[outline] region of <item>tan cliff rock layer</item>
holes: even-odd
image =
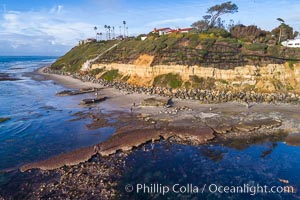
[[[141,55],[140,55],[138,59],[135,60],[134,65],[143,66],[151,66],[152,63],[154,59],[154,56],[149,55],[145,54]]]
[[[246,65],[227,70],[210,67],[175,65],[160,65],[150,66],[152,57],[143,56],[147,58],[144,62],[140,57],[134,64],[120,64],[116,63],[106,64],[93,64],[91,69],[101,68],[105,67],[106,70],[117,69],[121,74],[130,76],[128,83],[147,86],[151,85],[155,77],[164,74],[172,73],[175,74],[179,74],[184,81],[188,81],[190,76],[197,75],[195,76],[206,78],[213,78],[219,80],[227,80],[230,84],[241,85],[256,85],[257,88],[263,91],[273,92],[277,90],[273,82],[277,80],[284,85],[290,85],[295,91],[299,91],[300,81],[300,64],[294,64],[292,68],[290,67],[288,63],[284,64],[269,64],[262,66]]]

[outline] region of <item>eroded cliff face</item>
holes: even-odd
[[[183,82],[184,83],[188,83],[193,75],[205,79],[210,78],[215,80],[217,89],[236,89],[238,90],[246,88],[250,90],[254,89],[260,92],[266,92],[287,91],[300,92],[300,64],[293,64],[289,63],[281,64],[268,64],[260,66],[248,65],[232,68],[234,69],[219,69],[211,67],[176,65],[156,65],[152,66],[153,56],[147,55],[142,55],[132,64],[117,64],[119,63],[103,64],[100,63],[92,65],[91,70],[99,68],[104,70],[98,76],[110,70],[117,70],[122,76],[130,77],[126,79],[128,83],[143,86],[148,86],[153,84],[155,77],[165,74],[179,74]]]

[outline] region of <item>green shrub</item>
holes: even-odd
[[[184,83],[184,87],[188,89],[189,87],[190,89],[192,85],[189,81]]]
[[[200,40],[199,39],[199,35],[197,34],[191,34],[189,37],[189,46],[190,48],[194,48],[199,44]]]
[[[179,61],[184,61],[186,58],[186,54],[182,51],[178,51],[177,53],[176,51],[176,56]]]
[[[118,70],[111,70],[106,72],[100,77],[103,79],[109,81],[111,81],[115,80],[115,79],[120,77],[120,73],[119,75]]]
[[[251,44],[245,45],[245,47],[247,50],[254,51],[265,51],[267,49],[267,45],[266,44],[258,43],[255,43]]]
[[[155,50],[155,51],[159,53],[160,52],[167,47],[167,44],[163,42],[162,42],[158,44],[157,43]]]
[[[97,76],[95,75],[99,74],[104,71],[104,68],[95,68],[97,69],[93,69],[89,71],[89,74],[92,76]]]
[[[206,48],[206,49],[212,47],[216,41],[215,39],[210,38],[206,38],[201,40],[200,39],[200,44]]]
[[[231,36],[229,35],[231,34],[224,29],[216,28],[212,28],[206,31],[207,34],[212,35],[215,37],[221,37],[225,38]]]
[[[218,80],[220,81],[220,83],[227,85],[229,84],[228,81],[227,81],[223,79]]]
[[[292,60],[288,61],[288,65],[291,70],[294,70],[294,64],[298,62],[294,61],[290,61]]]
[[[167,48],[169,49],[173,49],[175,45],[178,41],[178,38],[174,37],[169,37],[166,41]]]
[[[255,90],[255,85],[254,85],[247,84],[243,85],[243,91],[251,91]]]
[[[217,39],[217,42],[222,43],[226,43],[231,46],[235,48],[239,48],[242,47],[242,43],[236,39],[234,38],[221,38]]]
[[[215,87],[215,79],[213,78],[208,77],[208,78],[199,77],[195,75],[191,76],[189,78],[193,88],[206,89],[214,89]]]
[[[182,79],[181,79],[180,75],[176,74],[168,73],[170,74],[165,74],[155,77],[153,84],[154,86],[169,87],[173,88],[177,88],[181,87],[182,83]]]
[[[291,91],[295,89],[291,86],[291,85],[287,85],[285,86],[286,90]]]
[[[276,57],[280,56],[280,47],[278,46],[269,46],[267,49],[268,54],[269,54]]]

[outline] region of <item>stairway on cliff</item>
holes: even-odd
[[[88,71],[91,67],[92,64],[102,56],[113,49],[113,48],[117,47],[120,43],[120,42],[116,44],[115,44],[109,48],[107,49],[103,52],[102,52],[94,58],[89,60],[85,61],[82,66],[81,71]]]

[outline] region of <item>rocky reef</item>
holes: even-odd
[[[264,115],[259,116],[255,113],[245,116],[241,112],[240,116],[229,116],[210,113],[200,113],[191,109],[176,108],[167,108],[172,110],[177,109],[176,113],[183,112],[180,114],[165,114],[160,112],[152,115],[121,112],[106,114],[92,111],[86,115],[83,114],[80,116],[92,118],[95,122],[105,118],[116,114],[118,121],[109,123],[108,121],[93,125],[103,127],[103,125],[108,125],[116,127],[116,132],[107,140],[95,146],[79,149],[71,152],[59,155],[49,159],[28,164],[21,167],[21,171],[25,171],[37,168],[45,170],[51,170],[59,168],[65,165],[68,166],[76,165],[82,162],[89,160],[93,155],[98,154],[102,156],[108,156],[120,151],[125,152],[131,151],[133,148],[138,147],[145,143],[158,141],[162,139],[166,141],[172,141],[178,143],[193,145],[200,145],[212,141],[218,137],[226,139],[231,138],[243,138],[274,134],[274,133],[282,131],[281,127],[283,123],[280,119],[274,119],[270,116]]]
[[[0,81],[14,81],[21,80],[21,79],[14,77],[13,78],[10,74],[6,73],[0,73]]]

